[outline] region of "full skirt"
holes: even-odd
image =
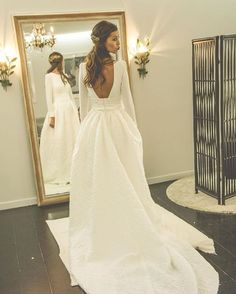
[[[80,124],[78,113],[77,109],[74,106],[71,101],[61,102],[55,104],[55,127],[53,128],[49,126],[49,116],[47,112],[41,133],[40,142],[40,155],[41,159],[44,182],[52,184],[60,184],[64,185],[70,182],[70,176],[72,157],[74,148]]]
[[[219,284],[218,272],[205,260],[195,248],[211,253],[215,253],[213,241],[202,233],[176,216],[155,203],[152,199],[144,171],[142,138],[138,129],[133,121],[123,109],[104,111],[92,109],[86,117],[80,127],[73,155],[71,175],[70,213],[69,218],[49,221],[60,223],[61,235],[63,242],[59,243],[60,255],[70,274],[72,286],[79,285],[89,294],[201,294],[216,294]]]

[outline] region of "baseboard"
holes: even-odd
[[[192,170],[188,170],[190,171],[186,171],[175,173],[173,173],[161,176],[153,177],[146,178],[149,185],[160,183],[168,181],[175,180],[185,177],[190,176],[194,174],[194,171]]]
[[[36,197],[30,197],[32,198],[27,198],[16,200],[10,201],[0,202],[0,210],[5,210],[15,208],[23,207],[37,204],[37,200]]]
[[[175,173],[173,173],[161,176],[147,178],[148,185],[160,183],[168,181],[175,180],[188,176],[190,176],[194,174],[194,171],[192,170],[188,170],[190,171],[186,171]],[[30,198],[26,198],[18,200],[2,202],[0,204],[0,210],[4,210],[8,209],[21,207],[33,205],[37,204],[37,199],[36,197],[32,197]]]

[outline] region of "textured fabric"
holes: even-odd
[[[143,150],[141,134],[137,128],[134,109],[125,61],[117,61],[114,66],[114,81],[112,89],[108,98],[99,98],[92,88],[83,87],[82,80],[85,74],[85,64],[80,65],[80,100],[83,119],[79,131],[73,155],[71,175],[70,213],[68,218],[47,221],[53,227],[60,225],[60,231],[56,237],[60,250],[60,256],[70,274],[72,286],[79,285],[89,294],[216,294],[219,283],[218,274],[214,269],[194,248],[198,248],[206,252],[214,253],[214,245],[212,240],[173,214],[156,204],[152,199],[145,175],[143,163]]]
[[[46,115],[41,133],[40,146],[40,152],[43,174],[45,184],[46,183],[65,184],[70,181],[70,175],[72,156],[74,147],[80,124],[77,108],[73,96],[70,85],[68,83],[64,84],[61,79],[60,75],[53,73],[45,74],[45,88],[48,111]],[[49,121],[50,117],[55,117],[55,127],[53,128],[49,126]]]

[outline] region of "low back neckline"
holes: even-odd
[[[96,98],[100,100],[101,99],[109,99],[114,87],[115,80],[116,74],[116,68],[115,66],[118,61],[116,61],[115,63],[114,61],[113,68],[113,81],[111,89],[109,93],[108,97],[100,97],[98,96],[93,88],[92,86],[92,89],[93,91],[96,96]]]

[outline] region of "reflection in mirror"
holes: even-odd
[[[78,83],[79,65],[93,46],[90,35],[93,27],[97,21],[71,21],[64,22],[47,23],[43,24],[29,23],[23,25],[28,71],[29,72],[31,93],[37,128],[38,142],[39,146],[41,163],[45,189],[45,194],[47,195],[70,192],[70,171],[72,155],[78,129],[80,124],[79,117],[79,92]],[[50,37],[54,42],[53,46],[50,46]],[[112,21],[119,27],[117,20]],[[39,30],[40,24],[43,29]],[[38,36],[34,37],[37,31]]]
[[[45,90],[47,105],[47,109],[46,118],[36,118],[44,122],[42,128],[39,128],[37,124],[40,148],[40,155],[46,194],[54,194],[60,192],[67,192],[70,182],[70,172],[73,150],[80,124],[77,107],[73,96],[69,77],[64,73],[63,62],[63,55],[58,52],[54,52],[49,55],[50,66],[45,77]]]
[[[78,81],[80,64],[92,48],[91,32],[96,23],[102,20],[108,20],[117,26],[120,34],[120,49],[115,55],[111,53],[113,59],[127,59],[127,55],[124,12],[108,12],[104,13],[96,13],[41,16],[14,16],[17,38],[21,59],[23,84],[25,95],[25,103],[31,142],[38,195],[38,205],[44,205],[68,201],[70,189],[70,173],[73,150],[80,125],[79,100],[79,90]]]

